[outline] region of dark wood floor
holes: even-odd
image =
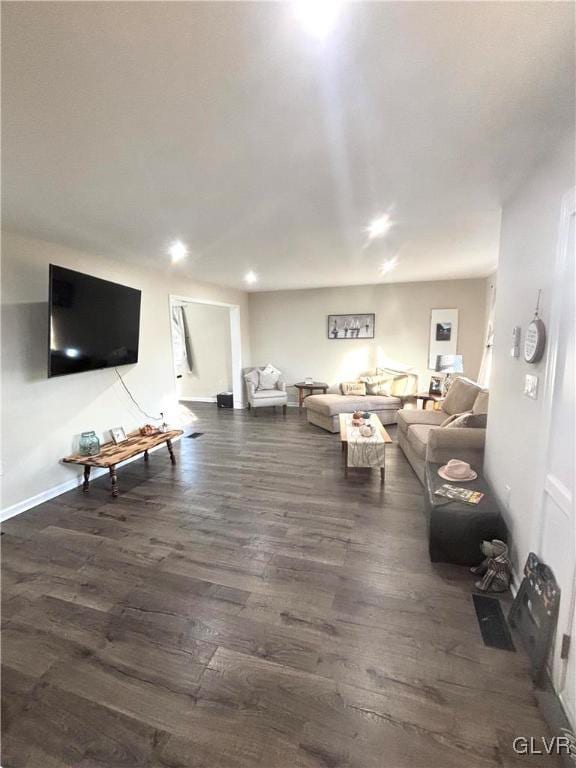
[[[163,451],[119,470],[121,497],[111,500],[104,480],[95,481],[88,497],[76,489],[3,525],[3,768],[118,767],[252,768],[475,768],[552,765],[552,758],[521,758],[512,754],[512,737],[545,734],[522,656],[483,647],[470,596],[474,581],[464,568],[429,564],[420,485],[396,444],[389,446],[386,488],[382,490],[377,472],[342,475],[338,437],[307,424],[294,408],[286,416],[223,411],[199,405],[195,427],[203,437],[182,440],[177,448],[178,466],[172,467]]]

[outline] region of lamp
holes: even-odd
[[[436,364],[435,368],[436,372],[445,374],[443,385],[443,393],[445,396],[451,383],[452,374],[457,373],[463,373],[463,355],[438,355],[436,359]]]

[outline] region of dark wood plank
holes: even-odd
[[[524,656],[484,648],[470,598],[474,580],[466,569],[429,563],[421,486],[395,443],[388,445],[386,487],[370,472],[342,477],[339,438],[312,426],[292,408],[286,417],[263,412],[258,418],[205,405],[194,408],[200,440],[183,440],[175,447],[179,463],[173,467],[167,451],[118,469],[122,496],[111,500],[106,477],[92,482],[88,496],[77,489],[4,523],[2,541],[3,768],[168,768],[328,768],[415,768],[511,768],[519,764],[510,750],[513,734],[541,736],[548,732],[538,712]]]

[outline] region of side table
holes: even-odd
[[[304,399],[309,395],[313,395],[315,390],[318,390],[325,395],[329,387],[328,383],[318,382],[309,383],[305,382],[299,382],[293,385],[298,389],[299,400],[298,401],[299,409],[301,412]]]
[[[425,411],[428,402],[437,403],[441,402],[445,397],[442,395],[433,394],[426,392],[421,392],[423,393],[418,393],[412,396],[416,398],[416,401],[421,400],[422,402],[422,407]]]

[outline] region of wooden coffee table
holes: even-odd
[[[299,410],[301,410],[304,399],[308,396],[314,394],[314,390],[319,390],[325,395],[329,387],[328,383],[318,382],[309,383],[305,382],[299,382],[293,385],[298,389],[299,397]]]
[[[149,450],[161,444],[166,444],[170,457],[171,462],[175,465],[176,461],[172,446],[172,440],[183,434],[182,430],[172,430],[168,432],[159,432],[152,435],[144,436],[137,432],[131,433],[125,440],[118,444],[111,442],[103,444],[99,453],[94,455],[84,456],[78,454],[64,458],[62,462],[84,466],[84,475],[83,490],[88,493],[91,467],[108,468],[111,481],[111,492],[113,497],[118,497],[118,486],[116,465],[137,455],[143,454],[144,460],[148,462]]]
[[[347,476],[348,472],[348,418],[352,414],[339,414],[340,428],[340,436],[344,466],[345,475]],[[369,423],[377,434],[380,434],[384,444],[388,444],[393,442],[391,438],[377,416],[371,413]],[[380,468],[381,483],[384,484],[385,480],[385,463],[381,463]]]

